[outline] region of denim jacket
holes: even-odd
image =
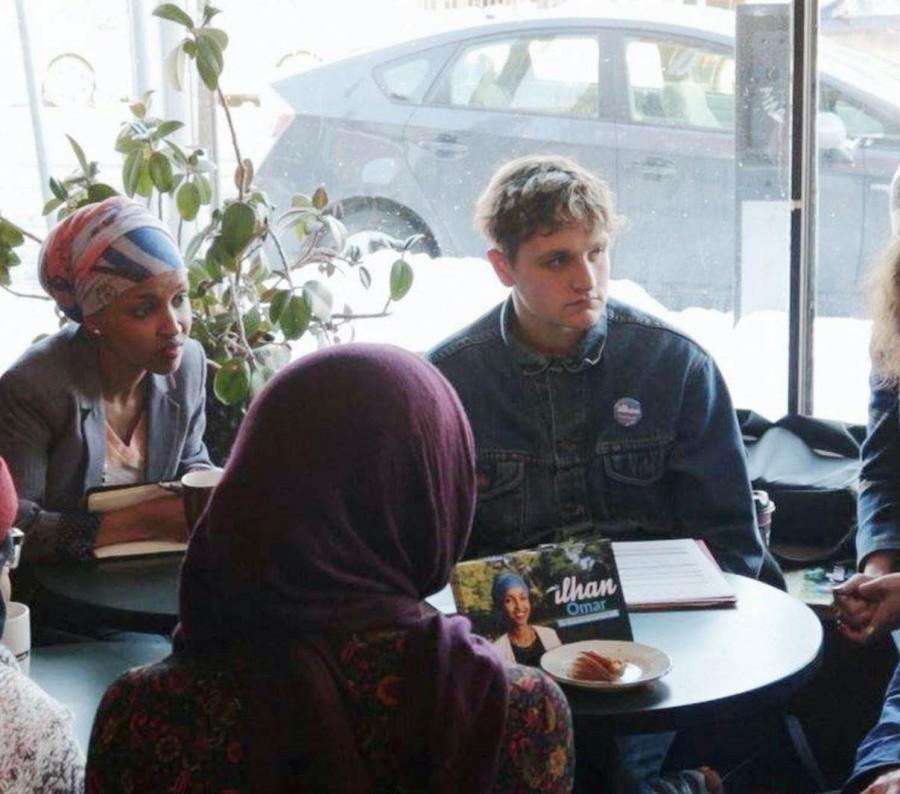
[[[898,387],[884,384],[879,376],[874,372],[870,378],[870,393],[867,435],[861,449],[861,467],[858,506],[858,527],[856,541],[857,556],[861,565],[873,551],[900,551],[900,412],[898,408]]]
[[[476,440],[479,496],[468,556],[483,556],[589,534],[602,534],[614,540],[701,537],[725,570],[757,577],[765,554],[756,523],[742,440],[726,386],[713,360],[692,340],[653,317],[619,302],[610,301],[604,317],[586,333],[577,350],[566,359],[538,355],[516,338],[510,299],[430,351],[429,357],[455,387],[468,414]]]

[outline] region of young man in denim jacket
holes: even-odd
[[[655,318],[608,297],[611,240],[618,224],[607,185],[566,157],[530,156],[507,163],[496,173],[477,203],[476,220],[492,245],[486,254],[501,282],[512,289],[508,300],[430,351],[429,358],[454,385],[470,418],[477,449],[479,498],[467,557],[479,557],[578,536],[602,534],[613,539],[702,538],[724,570],[758,578],[765,554],[757,526],[741,436],[724,380],[710,356],[688,337]],[[656,777],[674,734],[653,734],[620,740],[622,775],[615,790],[650,792],[717,792],[717,780],[692,770],[664,779]],[[577,734],[586,754],[579,754],[579,791],[607,781],[584,779],[604,774],[591,766],[598,747],[590,727]]]
[[[765,555],[757,527],[740,431],[724,381],[712,358],[686,335],[651,316],[608,297],[611,241],[617,225],[610,193],[602,181],[565,157],[531,156],[509,162],[497,172],[477,203],[476,220],[492,245],[487,255],[500,281],[512,289],[507,301],[436,347],[428,357],[454,385],[469,415],[477,445],[479,494],[475,523],[467,556],[483,556],[589,534],[601,534],[613,539],[702,538],[723,569],[757,578]]]

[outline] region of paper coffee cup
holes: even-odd
[[[763,490],[753,490],[753,498],[755,506],[758,526],[764,543],[768,546],[770,541],[772,516],[776,508],[774,503],[770,498],[767,492]]]
[[[8,602],[7,607],[7,617],[1,641],[16,657],[24,674],[29,675],[30,665],[31,643],[30,610],[27,605],[17,602]]]
[[[189,531],[193,531],[194,526],[200,517],[214,489],[224,473],[222,469],[216,468],[212,469],[199,469],[186,473],[181,479],[183,507]]]

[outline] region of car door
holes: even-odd
[[[854,85],[823,76],[820,88],[819,113],[836,115],[844,139],[827,141],[820,135],[820,179],[818,225],[820,239],[817,278],[817,313],[833,316],[855,316],[864,310],[862,291],[864,274],[890,237],[889,210],[889,187],[894,172],[900,162],[900,108],[861,90],[876,86],[874,81],[865,82],[866,76],[861,69]],[[892,86],[895,98],[900,99],[900,84],[894,82]]]
[[[509,32],[462,42],[423,104],[411,116],[404,135],[409,167],[440,216],[456,250],[452,253],[475,255],[483,253],[486,243],[474,229],[472,219],[476,199],[496,169],[506,160],[532,153],[568,154],[613,183],[616,172],[615,127],[608,119],[613,101],[609,80],[602,77],[609,64],[597,32],[589,29],[524,29],[512,27]]]
[[[728,310],[733,306],[735,264],[734,57],[730,47],[683,37],[624,29],[619,32],[620,79],[617,99],[618,207],[630,222],[615,244],[613,276],[635,280],[670,309],[698,306]]]

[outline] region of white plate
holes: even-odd
[[[651,646],[628,641],[587,640],[563,645],[549,651],[542,656],[540,663],[545,672],[558,681],[569,685],[596,690],[621,690],[640,686],[664,676],[671,668],[671,660],[667,654]],[[620,678],[610,682],[581,680],[571,677],[570,670],[575,657],[580,653],[588,650],[619,658],[626,662],[624,673]]]

